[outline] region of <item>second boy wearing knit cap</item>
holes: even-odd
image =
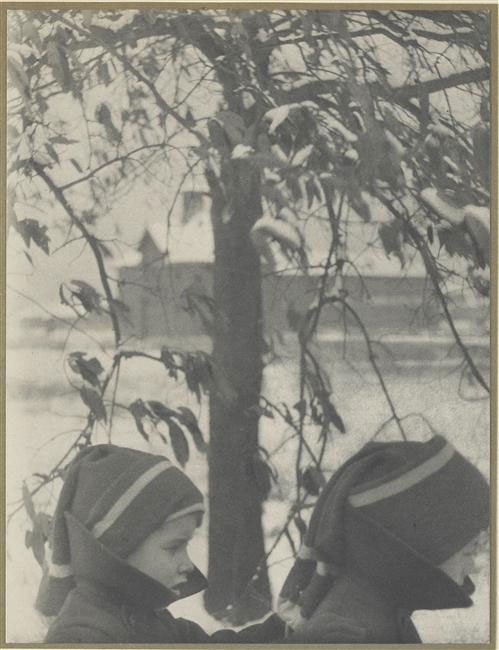
[[[175,618],[165,608],[174,601],[206,588],[206,580],[191,562],[187,553],[187,545],[203,515],[203,501],[201,493],[185,474],[163,457],[111,445],[97,445],[83,450],[72,463],[66,476],[54,516],[50,554],[38,594],[37,607],[45,615],[56,616],[45,639],[46,643],[142,643],[194,643],[233,642],[263,643],[283,639],[285,625],[276,615],[271,616],[262,624],[251,626],[238,633],[230,630],[222,630],[210,636],[193,622]]]
[[[469,607],[474,586],[467,574],[472,565],[478,536],[489,525],[489,488],[479,471],[440,435],[426,442],[370,443],[343,465],[332,477],[323,490],[314,509],[307,534],[297,560],[286,580],[280,595],[280,613],[298,632],[307,621],[307,629],[321,628],[324,620],[330,621],[332,636],[314,637],[313,642],[360,643],[420,643],[420,638],[410,618],[413,610]],[[293,636],[296,642],[309,643],[306,632]],[[338,625],[345,633],[334,631],[334,620]]]

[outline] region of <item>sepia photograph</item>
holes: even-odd
[[[491,648],[495,642],[495,481],[497,385],[497,5],[283,4],[145,4],[5,3],[0,10],[5,48],[3,193],[5,200],[4,602],[2,644],[14,646],[229,644],[473,644]]]

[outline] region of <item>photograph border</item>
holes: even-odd
[[[43,9],[106,8],[135,9],[205,9],[228,8],[235,10],[280,8],[336,10],[357,9],[412,9],[423,8],[430,11],[481,10],[490,11],[491,47],[491,77],[490,81],[491,113],[491,194],[490,217],[491,248],[490,337],[490,475],[491,502],[490,553],[490,643],[436,644],[420,644],[425,647],[442,649],[463,648],[497,648],[497,506],[498,350],[498,29],[498,3],[469,2],[465,3],[357,2],[206,2],[47,2],[43,1],[37,2],[0,2],[0,118],[1,138],[0,167],[1,181],[0,190],[2,197],[0,204],[0,377],[1,388],[0,403],[0,453],[3,471],[0,487],[2,522],[2,558],[0,564],[1,578],[0,648],[50,648],[50,644],[39,643],[31,644],[6,642],[6,609],[7,603],[6,578],[6,469],[8,460],[6,454],[6,243],[7,238],[6,199],[6,158],[7,108],[6,103],[7,87],[7,12],[11,10]],[[166,646],[155,644],[106,644],[106,648],[157,648]],[[390,648],[421,647],[413,644],[362,644],[363,648]],[[256,644],[222,644],[215,644],[220,648],[253,648]],[[61,644],[56,647],[80,648],[101,646],[80,644]],[[200,648],[204,644],[174,644],[174,648]],[[352,647],[341,644],[323,644],[323,647]],[[278,645],[286,647],[286,643],[278,644],[257,644],[263,647]],[[297,647],[311,647],[312,644],[305,644]]]

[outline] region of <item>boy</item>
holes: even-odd
[[[426,442],[370,443],[348,461],[334,474],[323,490],[314,509],[304,544],[281,592],[281,613],[296,630],[305,623],[308,629],[323,629],[324,620],[329,622],[331,637],[328,632],[320,639],[315,635],[314,642],[330,643],[421,643],[420,637],[409,615],[415,610],[469,607],[474,586],[467,574],[473,570],[473,557],[477,550],[478,537],[489,525],[489,488],[481,473],[440,435]],[[308,643],[306,630],[299,642]]]
[[[111,445],[96,445],[81,451],[67,472],[54,515],[50,554],[37,599],[37,608],[46,616],[56,616],[45,639],[46,643],[80,644],[267,643],[284,641],[285,625],[278,616],[272,615],[260,624],[250,626],[239,632],[222,630],[210,636],[194,622],[173,617],[166,608],[174,601],[201,591],[206,587],[206,580],[192,563],[186,548],[203,515],[203,496],[186,475],[163,457]],[[306,637],[313,638],[317,631],[304,627]],[[325,632],[319,627],[319,635]]]

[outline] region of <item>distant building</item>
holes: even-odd
[[[212,291],[212,262],[171,261],[165,244],[153,229],[147,229],[137,248],[140,254],[133,265],[120,268],[120,298],[129,308],[123,328],[141,338],[172,336],[192,336],[205,334],[210,317],[209,301]],[[435,332],[446,327],[442,324],[441,311],[425,276],[420,274],[404,277],[397,275],[373,275],[360,279],[356,276],[346,276],[343,288],[348,294],[349,300],[372,335],[376,337],[393,334],[421,333],[425,328]],[[293,321],[306,311],[315,297],[320,276],[283,273],[264,273],[262,290],[265,331],[282,333],[291,330]],[[325,307],[322,313],[320,325],[322,331],[343,331],[345,314],[336,308]],[[477,316],[476,305],[467,305],[459,295],[453,307],[454,316],[469,329]],[[349,329],[359,331],[349,316]]]

